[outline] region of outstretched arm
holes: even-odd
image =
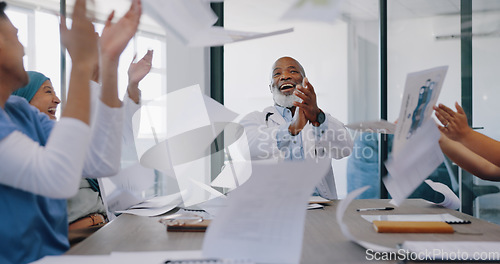
[[[108,17],[100,40],[101,54],[101,66],[102,86],[101,101],[111,107],[121,107],[121,102],[118,97],[117,82],[117,74],[119,59],[120,56],[130,40],[133,37],[137,30],[142,12],[141,0],[133,0],[130,8],[126,14],[115,24],[111,22],[114,16],[114,10]]]
[[[496,181],[500,181],[500,168],[482,157],[473,152],[460,143],[452,140],[442,133],[439,142],[441,148],[444,154],[445,154],[454,162],[459,166],[474,175],[482,179],[487,180]]]
[[[486,136],[473,130],[468,126],[466,114],[465,113],[458,103],[456,103],[457,112],[456,112],[441,104],[437,107],[434,107],[436,116],[443,125],[444,126],[439,126],[440,131],[450,139],[457,141],[470,150],[497,166],[500,166],[500,142]]]

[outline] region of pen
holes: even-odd
[[[395,208],[391,207],[384,207],[380,208],[363,208],[357,209],[355,210],[359,212],[366,211],[381,211],[392,210]]]

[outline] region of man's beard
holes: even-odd
[[[294,102],[301,102],[302,100],[294,94],[293,93],[290,95],[285,95],[277,88],[273,87],[272,90],[273,97],[275,104],[286,108],[290,108],[294,106],[293,103]]]

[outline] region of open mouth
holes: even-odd
[[[49,114],[54,115],[56,114],[56,108],[49,108],[48,111]]]
[[[295,87],[295,85],[291,84],[284,84],[280,86],[280,91],[288,91],[286,90],[294,89]]]

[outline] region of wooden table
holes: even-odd
[[[344,220],[354,237],[375,244],[395,248],[397,244],[407,240],[436,241],[500,241],[500,226],[455,211],[434,206],[420,199],[412,199],[406,201],[403,205],[391,211],[380,211],[356,212],[355,208],[383,207],[387,206],[387,200],[354,200],[350,205],[344,216]],[[143,217],[123,214],[119,217],[67,252],[67,254],[79,255],[108,254],[114,251],[160,251],[183,250],[200,250],[203,242],[204,233],[174,232],[166,232],[165,226],[158,222],[158,218]],[[339,201],[335,201],[324,209],[308,210],[306,218],[301,263],[374,263],[367,259],[366,249],[346,239],[342,234],[336,219],[336,208]],[[449,213],[465,220],[470,220],[472,224],[453,225],[455,231],[467,233],[481,233],[480,235],[452,234],[384,234],[376,233],[370,223],[362,218],[361,214],[439,214],[442,213]],[[395,263],[395,261],[380,261],[376,263]]]

